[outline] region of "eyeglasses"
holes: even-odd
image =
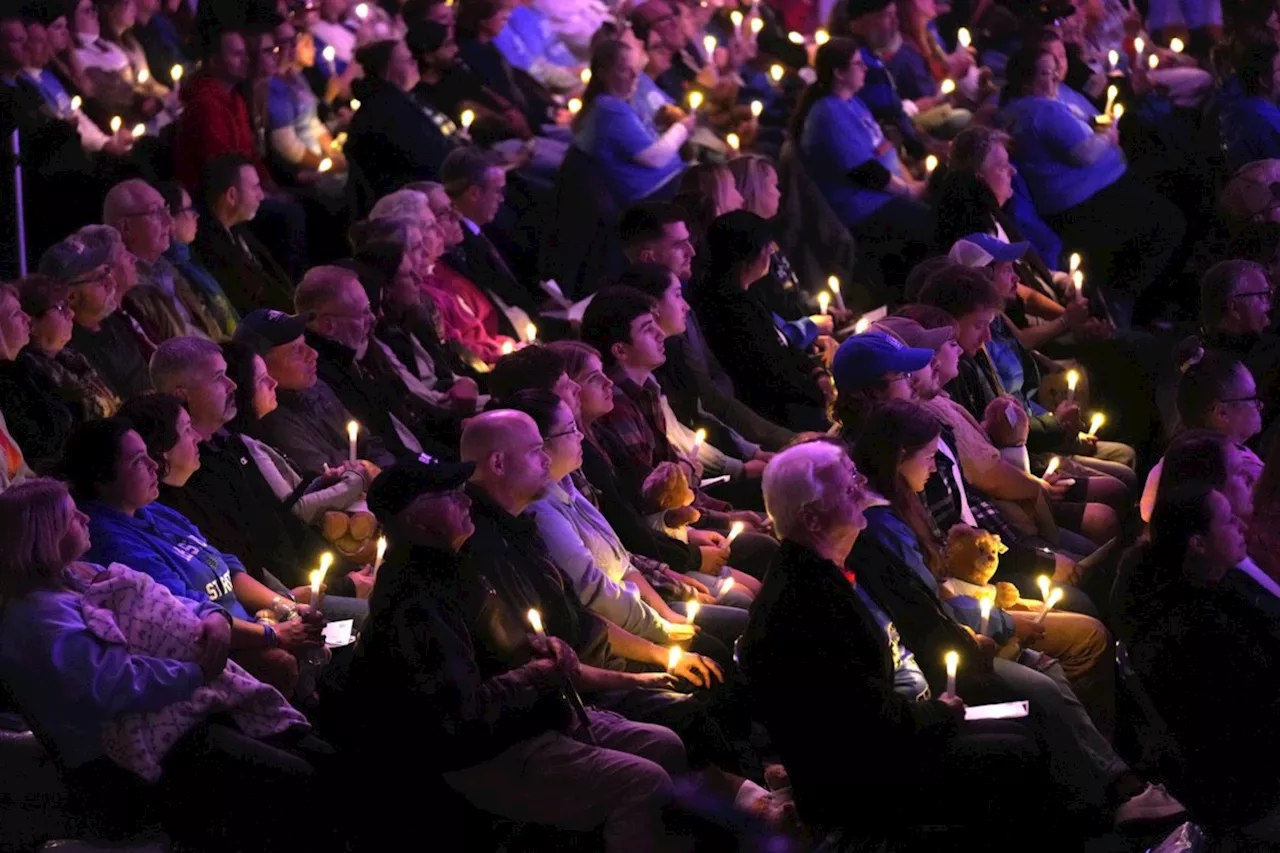
[[[549,435],[544,437],[544,442],[549,442],[558,438],[571,435],[578,436],[582,436],[582,433],[576,424],[568,430],[562,432]]]
[[[1232,299],[1241,299],[1255,297],[1260,297],[1273,298],[1275,292],[1272,288],[1267,290],[1255,291],[1250,291],[1233,294]]]
[[[171,215],[167,207],[160,206],[141,211],[130,212],[123,215],[127,218],[135,218],[139,217],[152,218],[158,220],[168,220]]]
[[[112,270],[110,265],[102,265],[88,275],[69,281],[67,285],[74,286],[103,283],[112,276]]]
[[[176,218],[185,215],[195,215],[197,211],[194,205],[189,205],[189,206],[174,208],[170,208],[170,214],[171,218]]]
[[[1223,404],[1236,403],[1249,403],[1259,407],[1263,406],[1264,402],[1262,397],[1255,395],[1254,396],[1238,398],[1225,398],[1218,401]]]

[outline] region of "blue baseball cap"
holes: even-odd
[[[992,235],[984,233],[973,233],[962,238],[954,244],[949,254],[949,259],[954,263],[970,267],[985,267],[995,263],[1018,261],[1024,257],[1030,246],[1030,242],[1007,243]]]
[[[935,354],[933,349],[911,348],[895,337],[881,332],[869,331],[847,338],[839,347],[832,363],[831,374],[838,391],[854,390],[872,385],[891,372],[909,373],[921,369],[930,363]]]

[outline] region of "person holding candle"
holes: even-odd
[[[1001,123],[1014,139],[1017,164],[1030,189],[1037,208],[1071,248],[1085,254],[1108,289],[1108,299],[1117,327],[1128,328],[1137,320],[1141,323],[1158,311],[1155,295],[1139,306],[1138,300],[1159,282],[1181,242],[1187,225],[1183,215],[1170,202],[1143,186],[1127,169],[1115,125],[1096,131],[1057,98],[1057,61],[1046,45],[1022,50],[1009,63],[1007,84],[1001,99]]]
[[[950,139],[970,124],[973,117],[970,111],[952,105],[949,92],[939,90],[939,85],[947,81],[964,86],[964,93],[970,97],[976,93],[977,72],[974,56],[968,45],[960,44],[954,52],[948,52],[943,45],[936,24],[938,10],[934,0],[897,0],[899,29],[883,53],[885,66],[892,76],[900,97],[915,104],[918,112],[911,120],[921,132],[939,139]],[[966,79],[973,71],[972,82]]]
[[[596,161],[617,203],[627,206],[674,186],[673,182],[685,168],[679,150],[694,128],[695,117],[691,114],[673,124],[660,135],[646,127],[630,103],[638,79],[640,57],[632,46],[620,39],[598,43],[593,52],[590,81],[583,95],[583,107],[573,122],[576,146]]]
[[[583,831],[603,827],[606,850],[624,853],[666,849],[660,810],[672,796],[671,775],[687,768],[684,747],[670,730],[589,709],[590,735],[575,724],[560,693],[567,684],[587,688],[592,672],[557,635],[557,616],[543,612],[552,636],[534,635],[521,612],[498,597],[481,612],[490,582],[463,553],[476,532],[464,486],[476,467],[471,462],[424,464],[415,460],[398,463],[381,473],[370,493],[370,506],[388,530],[391,546],[371,607],[371,618],[360,640],[344,697],[352,712],[343,719],[351,744],[361,744],[363,755],[401,754],[443,775],[445,783],[477,807],[508,819]],[[397,824],[413,813],[413,797],[386,773],[370,772],[375,808],[386,808],[384,820]],[[505,643],[491,644],[494,628],[508,631]]]
[[[1034,736],[1021,722],[964,723],[965,702],[952,693],[933,696],[919,663],[900,635],[894,621],[862,585],[861,565],[847,560],[865,525],[866,482],[840,447],[826,442],[810,442],[784,450],[771,461],[765,475],[765,504],[784,543],[765,581],[739,649],[756,709],[788,771],[800,817],[821,834],[847,828],[864,837],[892,833],[934,815],[949,825],[980,824],[988,839],[1015,828],[1020,807],[985,799],[985,786],[964,785],[961,778],[1018,778],[1043,793],[1046,775]],[[814,711],[839,708],[840,724],[860,733],[858,738],[833,738]],[[868,742],[886,755],[872,774],[847,772],[865,763]],[[965,644],[965,667],[976,665]],[[854,817],[849,802],[861,803]],[[1000,794],[1019,796],[1011,786]]]
[[[159,492],[158,468],[141,437],[125,421],[115,418],[83,424],[71,437],[64,458],[64,469],[78,505],[88,516],[92,542],[88,558],[103,565],[118,561],[150,576],[180,598],[218,603],[233,616],[231,643],[236,659],[256,676],[291,696],[299,677],[296,657],[320,646],[322,617],[304,606],[296,608],[301,618],[286,618],[271,625],[251,621],[250,611],[288,609],[282,597],[250,576],[236,557],[213,548],[185,516],[156,502]]]

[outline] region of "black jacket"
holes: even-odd
[[[234,307],[243,314],[258,308],[274,309],[292,313],[294,284],[266,247],[242,224],[227,230],[212,215],[204,214],[191,248],[194,257],[217,281]],[[241,240],[249,253],[241,246]]]
[[[325,465],[337,467],[349,458],[349,443],[345,425],[353,418],[331,388],[318,378],[313,387],[302,391],[279,389],[277,393],[277,408],[254,423],[251,434],[286,455],[297,467],[300,474],[315,476],[321,474]],[[396,457],[386,449],[381,440],[367,429],[358,436],[358,456],[382,467],[392,464]]]
[[[451,415],[411,396],[391,369],[378,359],[383,353],[371,343],[364,360],[357,362],[354,351],[344,345],[308,331],[305,339],[318,353],[317,371],[319,376],[335,393],[343,405],[360,424],[371,431],[396,456],[412,455],[393,426],[392,415],[405,425],[422,446],[424,452],[436,458],[456,458],[458,425]]]
[[[161,502],[188,517],[216,548],[239,558],[251,575],[261,580],[263,570],[269,571],[290,589],[308,584],[308,573],[316,564],[321,553],[333,549],[319,533],[292,513],[286,501],[278,499],[238,436],[222,431],[200,444],[201,466],[182,488],[161,484]],[[337,565],[326,580],[328,593],[337,596],[355,596],[354,586]]]
[[[915,807],[908,790],[923,781],[930,781],[940,763],[945,737],[955,729],[949,711],[937,700],[914,702],[894,692],[894,666],[887,637],[839,567],[803,546],[784,540],[753,606],[739,655],[749,680],[755,715],[763,722],[788,771],[802,817],[820,827],[891,825],[910,818]]]
[[[534,294],[520,282],[513,269],[488,237],[474,234],[466,223],[462,223],[463,242],[454,248],[445,256],[444,261],[457,272],[467,278],[491,298],[496,296],[507,305],[520,308],[532,316],[537,313],[537,300]],[[524,330],[515,330],[503,310],[496,311],[500,334],[522,339]]]
[[[353,713],[346,715],[360,750],[383,756],[394,754],[414,765],[444,771],[474,766],[529,738],[566,727],[569,710],[557,693],[562,684],[523,667],[529,656],[526,625],[495,592],[489,580],[451,552],[420,546],[393,546],[380,573],[348,679],[345,704]]]
[[[345,150],[351,161],[357,165],[376,199],[410,182],[424,180],[438,180],[440,167],[448,153],[458,144],[452,123],[446,116],[425,107],[416,97],[384,81],[373,78],[365,78],[353,84],[353,92],[361,102],[360,108],[352,118]]]
[[[24,350],[16,360],[0,362],[0,406],[10,434],[20,447],[29,466],[39,474],[49,474],[60,460],[68,437],[80,420],[77,410],[59,394],[58,390],[46,375],[34,369],[31,356]]]

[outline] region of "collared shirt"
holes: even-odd
[[[615,370],[609,374],[614,383],[614,408],[595,422],[595,434],[616,468],[628,496],[637,498],[644,479],[660,462],[675,461],[675,456],[666,438],[660,400],[660,389],[656,380],[650,375],[642,387],[620,372]]]

